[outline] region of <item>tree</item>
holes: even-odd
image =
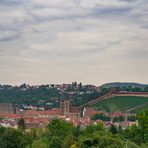
[[[95,132],[98,132],[105,131],[104,126],[103,128],[103,124],[99,123],[101,124],[87,126],[83,132],[81,133],[84,135],[90,135]]]
[[[148,86],[146,86],[143,91],[146,92],[148,92]]]
[[[113,120],[113,122],[118,122],[118,117],[114,117]]]
[[[114,117],[113,122],[121,122],[125,121],[125,118],[122,116],[118,116],[120,117]]]
[[[140,126],[132,125],[132,126],[122,131],[122,137],[123,135],[124,139],[127,139],[139,145],[143,143],[147,143],[148,141],[145,139],[147,139],[146,132],[148,135],[148,131],[145,130],[143,134],[143,130]]]
[[[25,145],[22,144],[23,135],[21,131],[20,130],[10,129],[8,128],[1,137],[0,143],[0,147],[3,148],[25,148]]]
[[[119,125],[118,129],[118,133],[121,134],[122,134],[122,130],[123,132],[121,125]]]
[[[63,143],[62,139],[56,136],[53,136],[49,145],[49,148],[62,148],[62,143]]]
[[[96,120],[99,119],[103,121],[110,121],[111,120],[110,117],[107,116],[103,114],[97,114],[93,116],[92,119],[92,120]]]
[[[136,116],[134,115],[130,116],[128,116],[127,120],[133,122],[137,121],[136,120]]]
[[[138,145],[132,142],[128,141],[126,141],[125,144],[126,147],[131,148],[140,148]]]
[[[25,122],[23,118],[22,118],[18,120],[18,127],[21,129],[25,129]]]
[[[124,142],[120,139],[115,137],[110,133],[102,131],[103,132],[94,132],[88,135],[81,135],[79,138],[78,143],[77,141],[77,146],[80,148],[94,148],[98,147],[103,148],[123,148],[123,144]]]
[[[2,136],[5,131],[5,128],[0,125],[0,138]]]
[[[42,141],[42,139],[38,140],[34,140],[32,144],[32,148],[48,148],[48,144]]]
[[[113,134],[117,134],[118,132],[117,127],[116,126],[112,124],[110,128],[109,127],[109,131]]]
[[[73,134],[75,127],[74,129],[73,125],[63,120],[55,119],[48,125],[47,129],[48,127],[46,134],[49,140],[53,139],[51,138],[53,137],[57,137],[63,142],[66,137],[72,134]]]
[[[142,140],[143,142],[147,142],[148,144],[148,110],[144,110],[146,111],[140,112],[141,113],[137,114],[138,122],[139,120],[139,125],[141,129],[142,135]]]
[[[123,116],[119,116],[118,121],[121,122],[125,121],[125,118]]]

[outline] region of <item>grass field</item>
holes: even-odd
[[[109,112],[120,111],[124,111],[131,108],[144,104],[148,103],[148,97],[146,98],[142,97],[126,96],[117,96],[119,97],[115,97],[107,99],[97,103],[94,105],[92,106],[97,109],[102,110]],[[147,104],[146,106],[148,106]]]

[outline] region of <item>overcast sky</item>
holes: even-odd
[[[37,84],[60,83],[68,83],[74,81],[82,82],[86,84],[94,84],[99,85],[103,83],[116,81],[127,82],[133,82],[148,83],[148,0],[0,0],[0,83],[18,85],[22,83]]]

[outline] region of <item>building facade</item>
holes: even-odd
[[[16,108],[15,105],[14,105],[10,103],[0,103],[0,113],[15,113],[16,112]]]

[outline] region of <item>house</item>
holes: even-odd
[[[83,117],[87,117],[92,118],[94,115],[99,114],[103,114],[108,115],[108,114],[102,111],[100,111],[90,107],[84,107],[83,112]]]
[[[24,110],[23,117],[26,118],[38,118],[39,116],[39,112],[35,110],[26,110],[25,112]]]
[[[62,116],[62,112],[60,108],[53,108],[53,109],[44,111],[40,110],[42,111],[32,110],[26,110],[23,114],[24,118],[50,118],[48,119],[53,118],[58,118],[61,114]]]
[[[17,129],[18,127],[17,121],[13,119],[4,119],[0,121],[0,125],[6,128],[13,128]]]
[[[0,114],[0,118],[4,119],[2,118],[7,119],[13,119],[17,120],[21,118],[21,115],[19,114]]]
[[[121,117],[121,116],[125,118],[126,122],[127,121],[127,117],[131,115],[132,114],[120,112],[112,112],[114,113],[110,113],[109,117],[110,115],[111,119],[112,120],[117,117]]]
[[[0,124],[2,126],[8,128],[17,128],[18,126],[18,121],[21,117],[21,115],[19,114],[0,114],[0,119],[1,117]]]
[[[43,128],[47,126],[49,122],[49,119],[47,118],[24,118],[25,124],[26,129],[35,128]]]

